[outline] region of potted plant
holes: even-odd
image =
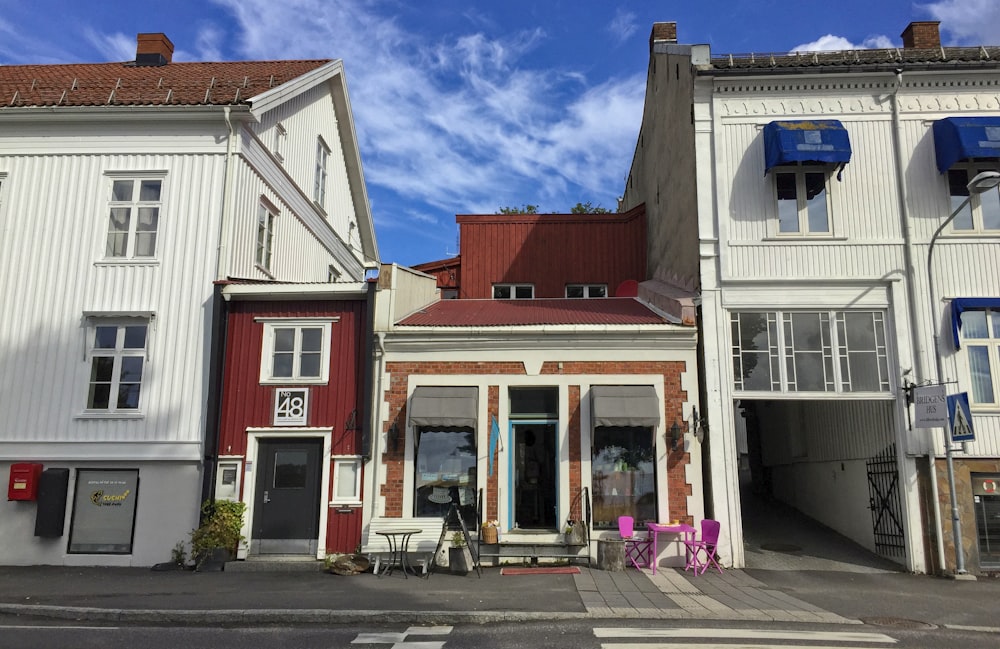
[[[498,531],[499,521],[495,520],[489,520],[483,522],[481,526],[480,535],[483,544],[497,544],[499,541],[499,535]]]
[[[464,536],[461,531],[455,531],[451,538],[451,546],[449,549],[449,571],[453,574],[466,575],[472,570],[472,561],[470,551],[466,544]]]
[[[201,525],[191,532],[191,550],[195,563],[195,569],[200,571],[223,570],[224,563],[235,557],[239,544],[244,538],[241,532],[246,504],[239,501],[217,500],[204,502],[201,509]]]

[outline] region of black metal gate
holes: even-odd
[[[868,483],[876,552],[885,557],[896,557],[905,556],[905,539],[901,511],[898,464],[896,458],[896,447],[895,443],[867,461]]]

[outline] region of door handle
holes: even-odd
[[[269,495],[268,491],[265,490],[263,496],[263,503],[265,503],[265,504],[270,502]]]

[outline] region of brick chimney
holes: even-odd
[[[138,33],[137,38],[137,46],[135,64],[139,66],[162,66],[171,62],[174,49],[173,43],[162,33]]]
[[[909,49],[936,49],[941,47],[939,29],[940,21],[918,21],[916,22],[911,22],[901,34],[904,48]]]
[[[649,42],[650,49],[652,50],[654,43],[661,42],[677,43],[677,39],[676,22],[657,22],[653,24]]]

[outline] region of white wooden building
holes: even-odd
[[[936,242],[932,274],[938,300],[931,304],[927,270],[929,245],[938,226],[968,197],[967,182],[979,171],[998,168],[1000,147],[1000,47],[941,48],[937,23],[912,23],[903,34],[900,49],[817,53],[716,55],[705,45],[678,45],[675,23],[658,23],[653,27],[644,117],[622,208],[646,204],[650,227],[650,277],[700,291],[705,371],[703,401],[708,427],[706,510],[723,523],[725,563],[744,566],[739,460],[747,463],[758,487],[862,545],[916,572],[955,571],[943,429],[913,427],[914,412],[907,399],[909,385],[937,382],[934,331],[940,333],[942,374],[949,393],[969,392],[976,441],[956,448],[954,470],[967,570],[976,573],[1000,568],[1000,527],[988,521],[1000,514],[995,484],[1000,481],[1000,283],[1000,196],[995,188],[970,199]],[[742,457],[736,431],[747,434],[747,457]]]
[[[0,564],[143,565],[170,560],[172,548],[197,525],[199,502],[212,492],[221,362],[218,283],[231,279],[295,282],[363,282],[366,268],[377,266],[378,257],[342,65],[337,60],[204,63],[172,62],[173,44],[162,34],[140,34],[135,62],[0,67],[0,305],[0,413],[0,475],[9,476],[11,498],[0,503]],[[31,499],[37,481],[43,494]]]

